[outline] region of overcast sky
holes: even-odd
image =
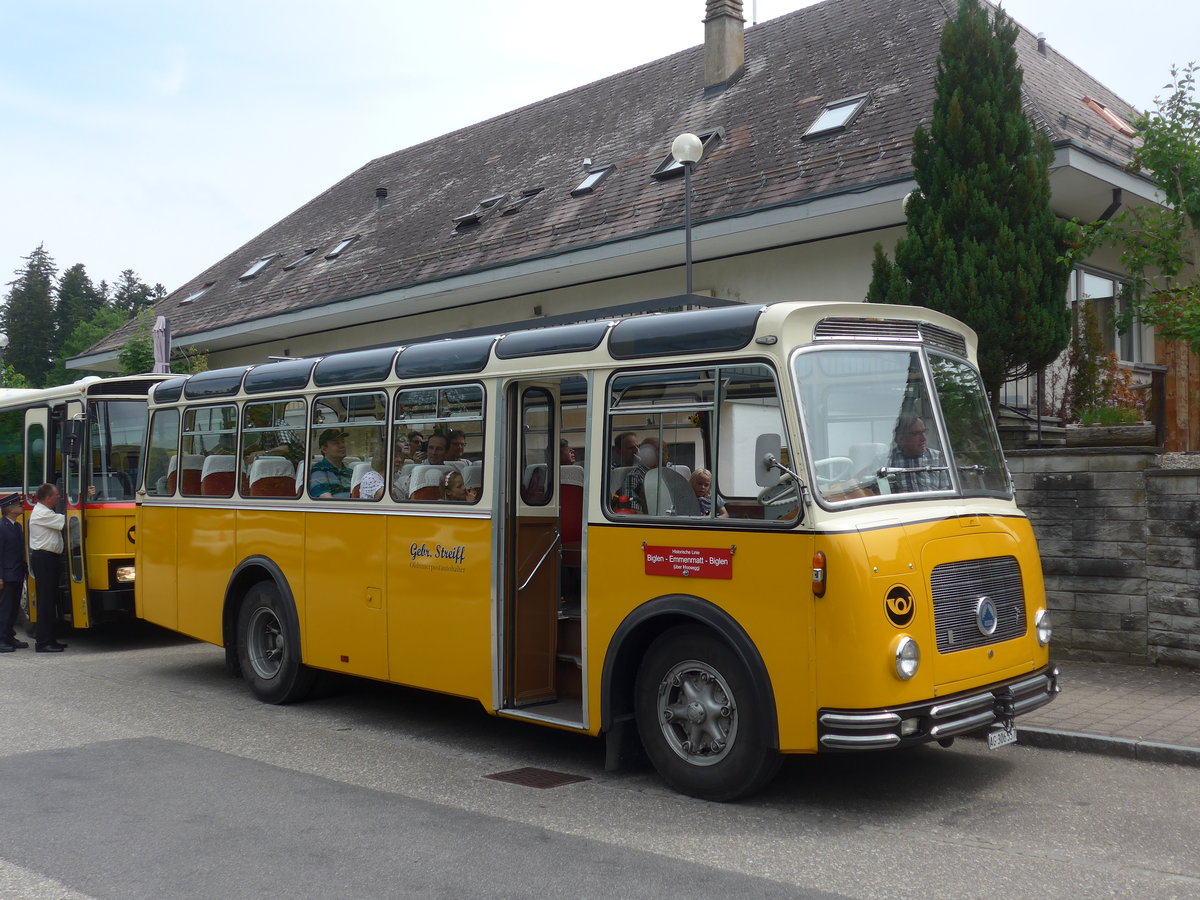
[[[61,269],[82,261],[95,281],[115,279],[126,267],[173,290],[370,159],[702,42],[705,0],[643,0],[639,3],[586,3],[569,0],[237,0],[108,0],[0,0],[0,284],[7,284],[32,248],[43,242]],[[1193,0],[1007,0],[1009,14],[1134,105],[1148,109],[1167,80],[1171,64],[1200,59],[1200,3]],[[805,0],[745,0],[746,17],[761,22],[810,4]]]

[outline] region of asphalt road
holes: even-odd
[[[223,672],[222,651],[143,626],[123,633],[74,635],[65,654],[0,656],[0,898],[40,898],[445,897],[862,897],[1200,897],[1200,843],[1195,822],[1200,803],[1200,770],[1010,745],[994,753],[976,740],[894,754],[791,759],[765,794],[738,804],[713,804],[675,795],[648,770],[605,774],[601,742],[487,716],[473,703],[364,682],[342,681],[319,699],[288,707],[264,706]],[[532,765],[589,779],[546,790],[498,782],[483,776]]]

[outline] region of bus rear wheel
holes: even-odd
[[[722,802],[743,797],[763,788],[777,772],[782,759],[768,744],[766,733],[767,714],[753,694],[749,673],[732,650],[704,628],[685,626],[664,633],[652,644],[639,669],[635,689],[635,711],[642,743],[655,768],[671,787],[690,796]]]
[[[311,690],[317,674],[301,663],[298,621],[294,610],[274,584],[264,582],[252,586],[243,600],[238,617],[238,652],[242,674],[256,697],[266,703],[281,704],[302,700]]]

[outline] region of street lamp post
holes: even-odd
[[[684,207],[686,294],[692,294],[691,206],[692,193],[691,182],[692,167],[702,157],[703,145],[699,137],[691,133],[683,133],[674,140],[671,146],[672,157],[683,166],[684,174],[684,185],[685,203]]]
[[[0,332],[0,388],[4,383],[4,357],[9,344],[9,339],[6,333]]]

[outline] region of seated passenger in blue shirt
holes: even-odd
[[[309,496],[315,499],[350,498],[352,469],[344,464],[346,453],[345,439],[349,434],[339,428],[328,428],[320,433],[318,441],[323,458],[312,465],[309,481]]]

